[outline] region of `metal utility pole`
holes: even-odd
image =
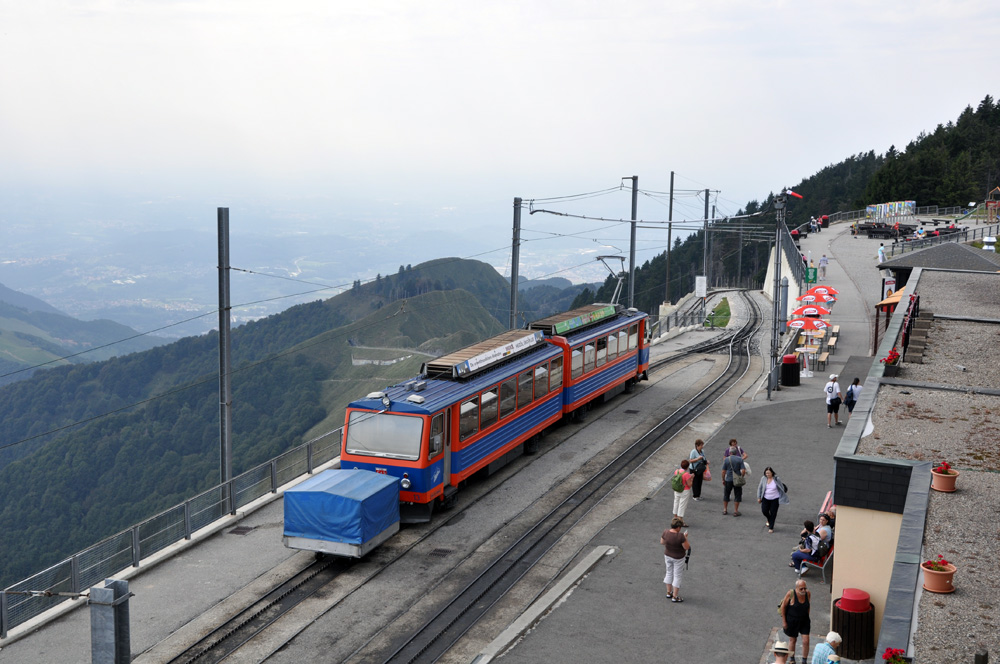
[[[705,189],[705,196],[704,225],[703,250],[703,276],[705,276],[706,286],[706,294],[709,287],[708,274],[707,252],[708,234],[709,197],[709,189]],[[707,294],[703,301],[702,317],[705,317],[707,306]]]
[[[218,225],[219,313],[219,363],[220,433],[220,480],[225,486],[232,478],[231,412],[232,400],[230,379],[231,355],[230,332],[230,267],[229,236],[229,209],[219,207],[217,211]],[[229,489],[227,485],[224,489],[224,497],[229,498]],[[235,510],[235,502],[229,505],[230,512]]]
[[[509,329],[512,330],[516,328],[516,318],[518,294],[518,283],[519,275],[518,271],[519,261],[520,227],[522,200],[520,197],[514,197],[514,204],[512,250],[511,290],[510,301],[510,306]]]
[[[630,248],[629,287],[628,300],[628,308],[634,308],[634,287],[635,265],[636,241],[637,199],[637,186],[638,176],[633,175],[629,178],[622,179],[632,179],[631,219]]]
[[[666,303],[669,307],[671,303],[671,278],[670,261],[672,238],[672,223],[673,205],[674,179],[675,173],[671,170],[670,177],[670,196],[668,212],[668,237],[666,257]]]
[[[785,189],[775,198],[776,222],[774,252],[774,279],[772,303],[772,330],[770,368],[767,384],[767,399],[770,400],[772,390],[777,388],[777,378],[775,370],[777,364],[779,332],[778,328],[779,320],[781,264],[780,255],[781,231],[785,224],[785,208],[787,199]]]
[[[714,259],[714,240],[710,240],[709,253],[710,258],[709,263],[711,265]],[[712,206],[711,219],[713,226],[716,218],[716,206],[714,203]]]
[[[737,279],[737,287],[741,286],[742,282],[742,262],[743,240],[743,221],[744,220],[740,219],[739,236],[739,253]]]

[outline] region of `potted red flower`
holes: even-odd
[[[884,364],[883,375],[886,377],[893,377],[898,375],[899,365],[898,365],[901,355],[894,346],[885,358],[880,359],[880,363]]]
[[[957,569],[956,566],[945,559],[939,554],[936,559],[925,560],[921,565],[924,576],[923,588],[929,592],[942,593],[949,593],[954,592],[953,579],[953,575]]]
[[[886,649],[882,656],[883,661],[887,664],[905,664],[912,661],[912,659],[905,656],[905,650],[898,648],[886,648]]]
[[[931,470],[932,477],[931,486],[932,489],[943,492],[954,492],[956,489],[956,481],[960,473],[949,465],[947,461],[943,461],[940,465]]]

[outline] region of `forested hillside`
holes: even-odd
[[[1000,185],[1000,104],[987,95],[975,110],[968,105],[956,121],[938,125],[931,134],[923,133],[899,152],[892,145],[883,156],[872,151],[850,156],[795,184],[787,183],[804,198],[789,201],[786,220],[789,229],[804,224],[812,216],[864,209],[866,205],[912,199],[920,206],[965,206],[971,201],[983,201],[990,190]],[[704,246],[704,233],[698,232],[675,244],[671,252],[671,300],[675,301],[693,289],[695,276],[702,273],[703,254],[708,253],[710,286],[745,286],[759,283],[766,271],[768,247],[766,243],[748,241],[732,231],[740,224],[737,220],[722,219],[712,222],[708,252]],[[638,308],[652,312],[666,298],[666,256],[664,252],[636,269],[635,302]],[[747,220],[745,224],[762,226],[765,233],[774,233],[773,191],[759,201],[750,201],[737,215],[752,214],[764,209],[768,214]],[[586,290],[575,299],[574,306],[596,301],[608,301],[614,292],[615,280],[609,277],[596,293]]]
[[[23,438],[120,409],[116,413],[15,448],[24,457],[0,469],[0,532],[4,532],[5,554],[0,560],[0,585],[15,581],[218,483],[218,423],[217,334],[213,333],[102,363],[43,371],[30,380],[0,390],[8,417],[3,417],[3,441]],[[286,321],[281,314],[234,331],[233,416],[233,471],[238,474],[310,438],[340,426],[347,401],[417,373],[425,356],[413,351],[446,352],[499,332],[504,328],[466,290],[433,291],[377,308],[362,319],[280,347],[279,352],[263,351],[302,336],[293,329],[297,319],[328,319],[352,294],[341,294],[342,302],[301,305]],[[371,347],[398,348],[392,355],[408,359],[392,366],[354,365],[351,360]]]

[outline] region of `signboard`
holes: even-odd
[[[806,267],[806,283],[817,283],[817,268],[813,267]]]
[[[888,278],[883,280],[883,284],[882,297],[883,300],[887,298],[893,294],[896,290],[896,279],[892,278]]]
[[[562,321],[553,326],[553,333],[561,336],[567,332],[615,315],[616,311],[614,305],[608,305],[585,314],[581,315],[568,320]]]
[[[707,276],[696,276],[695,291],[696,297],[703,298],[707,297]]]
[[[471,358],[456,366],[456,370],[459,376],[464,376],[518,352],[542,342],[543,334],[540,330],[520,338],[512,342],[485,352]]]

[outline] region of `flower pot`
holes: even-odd
[[[884,367],[883,377],[897,377],[899,372],[899,364],[886,364]]]
[[[953,576],[957,568],[953,565],[949,563],[944,571],[934,571],[922,566],[922,570],[924,577],[923,588],[929,592],[942,593],[949,593],[954,592],[953,580]]]
[[[960,472],[954,470],[949,474],[938,473],[931,469],[932,478],[931,485],[932,489],[943,492],[954,492],[956,489],[956,482]]]

